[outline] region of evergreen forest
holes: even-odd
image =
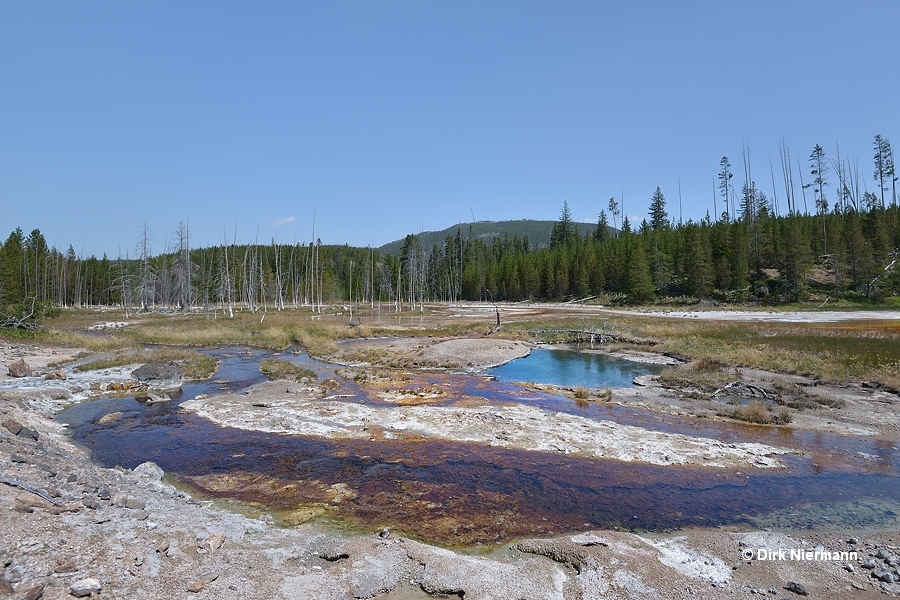
[[[276,310],[291,306],[320,306],[336,302],[356,305],[392,305],[397,309],[422,308],[426,302],[487,301],[566,301],[599,298],[608,303],[640,304],[663,300],[690,302],[705,299],[728,302],[792,303],[815,297],[877,303],[900,293],[900,214],[892,149],[887,139],[875,136],[875,191],[861,191],[858,171],[837,160],[829,160],[817,144],[803,169],[785,168],[783,198],[769,198],[752,179],[745,161],[745,183],[736,190],[728,157],[721,158],[711,214],[699,221],[674,219],[664,192],[659,187],[647,200],[647,216],[639,223],[631,223],[614,197],[600,209],[594,230],[581,234],[565,201],[548,241],[506,235],[485,239],[463,224],[439,243],[424,246],[419,235],[407,235],[398,254],[367,248],[322,244],[228,244],[204,248],[191,248],[189,227],[179,223],[169,248],[155,255],[150,250],[150,233],[145,226],[137,238],[134,255],[114,258],[78,257],[71,244],[65,252],[49,246],[40,231],[13,230],[0,247],[0,327],[24,327],[54,307],[121,306],[127,311],[198,310],[229,313],[234,310]]]

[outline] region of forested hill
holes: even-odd
[[[458,228],[461,233],[461,237],[465,239],[477,239],[488,244],[496,237],[505,237],[523,239],[527,237],[532,248],[548,247],[550,243],[552,227],[558,222],[522,219],[505,221],[482,221],[455,225],[444,230],[424,232],[417,235],[422,246],[430,249],[435,245],[442,246],[447,236],[454,237]],[[396,256],[400,255],[404,240],[400,239],[381,246],[376,251]],[[597,223],[573,223],[581,237],[594,233]]]

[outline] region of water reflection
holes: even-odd
[[[528,356],[488,370],[487,373],[501,381],[512,382],[516,381],[549,384],[570,387],[587,387],[591,388],[614,387],[632,387],[635,376],[658,373],[664,367],[617,359],[601,353],[537,348]]]

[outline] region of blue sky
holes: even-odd
[[[39,228],[51,244],[89,255],[132,253],[143,223],[152,231],[154,252],[162,251],[180,221],[189,222],[194,246],[236,241],[309,242],[315,213],[317,235],[326,243],[378,246],[404,235],[472,220],[556,219],[565,200],[577,220],[595,221],[610,197],[624,198],[626,214],[643,219],[655,188],[660,185],[677,220],[680,182],[684,220],[710,213],[719,158],[728,154],[740,182],[742,146],[749,145],[753,179],[772,198],[771,158],[780,202],[784,203],[778,148],[782,138],[804,167],[815,143],[858,164],[861,180],[873,191],[872,140],[878,132],[900,145],[896,28],[900,20],[900,2],[769,1],[745,2],[465,2],[24,2],[0,0],[0,233]]]

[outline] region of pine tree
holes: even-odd
[[[649,210],[650,222],[650,227],[654,230],[658,230],[669,226],[669,221],[667,213],[665,209],[666,202],[659,186],[652,196]]]
[[[631,301],[637,303],[644,303],[654,300],[654,286],[643,244],[640,238],[635,238],[629,246],[626,274],[626,291]]]
[[[576,236],[577,232],[575,228],[567,202],[564,201],[559,220],[554,225],[551,231],[551,237],[550,244],[551,248],[561,245],[568,245]]]
[[[685,227],[684,242],[685,249],[683,263],[685,293],[691,296],[704,297],[713,291],[713,271],[710,242],[704,229],[689,221]]]
[[[24,249],[23,245],[24,235],[21,229],[17,228],[9,236],[0,249],[0,308],[22,302],[25,294],[23,287],[22,275],[24,263]]]
[[[593,237],[595,241],[602,242],[609,238],[609,228],[606,213],[605,211],[601,210]]]

